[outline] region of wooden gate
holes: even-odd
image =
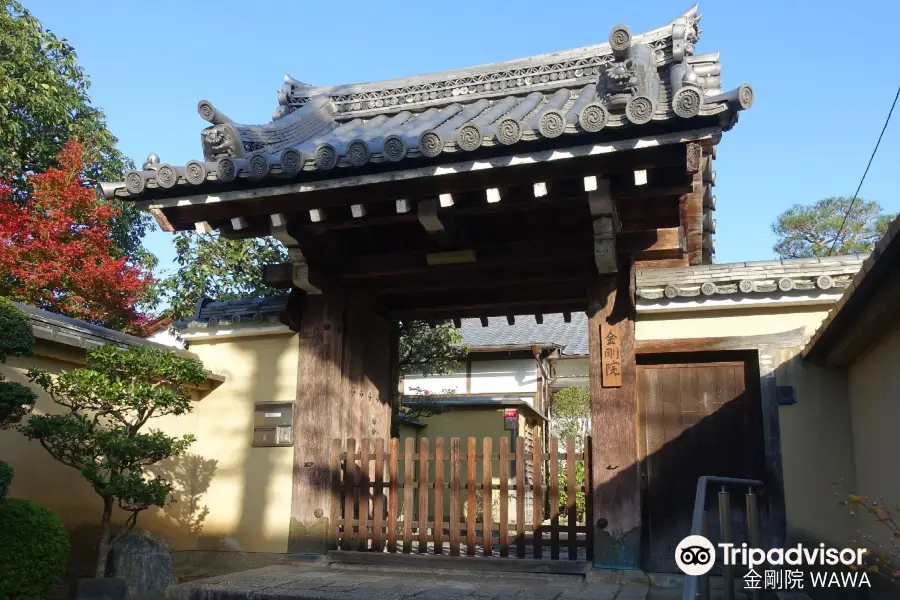
[[[345,550],[461,556],[488,556],[582,560],[590,559],[592,551],[590,508],[590,437],[583,440],[567,439],[562,454],[554,437],[546,454],[537,443],[530,455],[526,454],[524,438],[518,438],[512,452],[509,438],[499,438],[499,451],[495,452],[493,437],[482,438],[480,452],[476,438],[470,436],[464,449],[458,438],[428,440],[407,438],[401,454],[399,439],[392,438],[387,448],[384,439],[362,439],[357,450],[356,439],[334,440],[331,453],[332,487],[331,520],[334,539],[331,546]],[[526,498],[533,502],[532,518],[526,520]]]
[[[758,365],[756,354],[740,352],[708,352],[638,356],[637,378],[642,448],[644,568],[656,572],[678,572],[674,559],[677,543],[689,534],[696,486],[699,476],[714,476],[764,480],[766,475]],[[746,531],[741,494],[734,494],[734,532]],[[715,544],[719,540],[715,511],[710,510],[708,535]],[[708,506],[715,506],[714,489]]]

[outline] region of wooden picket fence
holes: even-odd
[[[492,556],[496,553],[503,557],[560,559],[563,548],[569,560],[590,560],[592,552],[590,505],[590,438],[585,439],[582,452],[576,452],[575,438],[568,438],[561,454],[557,438],[551,438],[549,452],[543,452],[538,443],[526,454],[525,438],[517,438],[515,451],[511,453],[509,438],[499,439],[499,452],[493,453],[493,438],[484,437],[479,454],[475,437],[468,437],[466,451],[461,450],[459,438],[450,438],[448,449],[444,438],[435,438],[433,452],[428,438],[413,439],[407,437],[401,454],[399,438],[392,438],[387,448],[384,439],[362,439],[357,450],[356,439],[334,439],[331,454],[333,547],[353,551],[374,552]],[[585,520],[579,522],[576,507],[576,494],[585,492]],[[584,461],[585,486],[576,482],[576,462]],[[565,491],[566,505],[560,508],[560,490]]]

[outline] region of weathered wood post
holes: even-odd
[[[637,408],[635,389],[636,369],[634,343],[634,266],[632,258],[619,256],[618,272],[598,281],[592,288],[589,303],[589,329],[592,448],[593,507],[594,547],[594,564],[598,567],[636,570],[639,566],[640,532],[640,494],[636,432]]]
[[[342,290],[325,290],[320,294],[305,295],[302,302],[289,303],[288,310],[302,313],[282,320],[291,323],[299,332],[298,379],[293,426],[294,464],[288,551],[292,553],[323,554],[332,546],[335,523],[331,523],[332,481],[329,454],[333,439],[389,438],[390,432],[390,328],[388,322],[362,304],[350,300]]]

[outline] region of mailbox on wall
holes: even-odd
[[[287,402],[283,403],[259,403],[255,405],[253,425],[253,446],[291,446],[292,440],[293,403]]]
[[[517,409],[508,409],[504,409],[504,429],[507,430],[518,431],[518,413]]]

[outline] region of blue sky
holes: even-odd
[[[569,0],[565,3],[497,0],[342,2],[285,1],[277,3],[168,1],[155,2],[26,0],[25,5],[49,28],[72,43],[91,78],[93,103],[104,109],[122,150],[140,164],[149,152],[156,152],[164,162],[180,163],[201,156],[200,131],[206,124],[196,113],[196,103],[205,97],[236,121],[256,123],[270,120],[284,73],[314,85],[351,83],[412,75],[522,57],[606,41],[611,25],[626,22],[635,33],[661,26],[688,8],[690,2]],[[708,0],[700,5],[702,33],[697,52],[721,51],[725,90],[749,81],[756,91],[756,103],[720,144],[717,162],[717,263],[773,258],[771,224],[777,214],[796,203],[810,203],[829,195],[853,195],[900,79],[895,58],[900,6],[895,2],[759,1]],[[893,212],[899,212],[898,175],[900,164],[900,113],[894,117],[860,195]],[[156,231],[145,241],[166,269],[173,263],[171,235]]]

